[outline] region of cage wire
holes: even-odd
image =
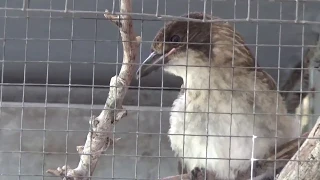
[[[133,32],[142,38],[136,52],[136,58],[130,61],[131,67],[138,68],[150,52],[150,47],[157,32],[167,21],[209,22],[217,24],[218,20],[202,19],[195,19],[179,16],[195,11],[222,18],[223,21],[233,24],[233,28],[239,32],[260,66],[255,63],[255,74],[260,69],[265,70],[275,80],[277,94],[283,97],[289,114],[299,119],[301,127],[301,134],[311,131],[317,121],[320,111],[318,90],[320,86],[319,79],[318,64],[320,60],[320,43],[319,39],[320,25],[320,3],[316,0],[208,0],[138,0],[134,1],[98,0],[0,0],[0,55],[1,59],[0,120],[0,180],[60,179],[45,171],[66,165],[76,168],[79,163],[79,155],[85,149],[84,142],[97,143],[87,139],[91,133],[97,132],[100,122],[90,118],[95,115],[98,119],[104,115],[119,121],[109,129],[107,148],[103,148],[104,152],[96,158],[99,162],[85,175],[93,179],[160,179],[191,172],[185,169],[185,160],[192,157],[177,157],[172,150],[168,136],[169,122],[172,104],[179,94],[185,96],[195,90],[227,91],[211,87],[204,89],[188,89],[188,82],[182,82],[181,79],[165,73],[163,68],[142,79],[135,80],[132,73],[125,79],[130,82],[124,100],[120,98],[113,107],[118,109],[123,103],[128,114],[120,120],[112,115],[119,113],[103,107],[104,101],[111,102],[115,97],[108,98],[108,93],[112,93],[112,76],[119,75],[124,64],[121,58],[133,57],[134,51],[125,55],[127,49],[123,47],[123,35],[127,31],[119,32],[126,20],[113,18],[113,23],[105,17],[107,8],[109,18],[125,15],[132,17]],[[122,3],[132,2],[132,12],[125,14],[119,10]],[[260,160],[253,157],[248,158],[252,166],[248,171],[251,179],[254,174],[254,162]],[[273,160],[272,175],[276,176],[276,165],[278,161]],[[294,179],[303,179],[299,173],[306,173],[292,168],[297,174]],[[254,136],[242,136],[254,141],[260,137]],[[234,44],[232,55],[234,61],[237,46]],[[301,148],[303,141],[299,142],[294,152]],[[188,35],[186,47],[191,46]],[[229,91],[236,92],[240,90],[230,88]],[[204,112],[208,118],[212,112]],[[224,158],[230,164],[232,158]],[[230,148],[221,150],[230,153]],[[215,46],[214,42],[210,42],[210,47]],[[237,34],[232,34],[235,42]],[[253,114],[258,114],[253,106]],[[209,53],[209,57],[218,55]],[[194,148],[200,145],[194,142]],[[277,101],[274,108],[279,106]],[[186,57],[193,56],[187,53]],[[233,98],[231,94],[230,105]],[[182,133],[184,141],[186,136]]]

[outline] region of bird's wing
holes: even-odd
[[[309,134],[309,132],[305,132],[301,137],[302,138],[297,138],[286,143],[277,148],[277,152],[276,155],[273,148],[270,152],[270,154],[271,154],[268,159],[269,160],[281,159],[290,160],[293,156],[298,150],[304,142],[308,136]]]
[[[257,70],[257,74],[256,75],[259,80],[260,78],[262,82],[268,85],[270,91],[271,90],[277,90],[277,87],[275,82],[271,75],[266,72],[262,69],[261,70],[261,66],[257,63],[258,70],[257,68],[256,72]]]

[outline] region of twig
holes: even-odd
[[[105,18],[109,19],[111,22],[116,23],[114,24],[120,28],[122,28],[121,18],[120,15],[113,15],[107,10],[105,10]]]
[[[109,133],[102,133],[112,130],[116,122],[118,121],[126,115],[126,110],[122,109],[122,103],[128,88],[134,75],[134,68],[133,63],[135,62],[138,47],[141,41],[141,37],[134,35],[132,19],[130,15],[113,16],[106,10],[105,17],[115,23],[119,28],[123,42],[123,63],[119,75],[111,78],[110,85],[110,91],[103,110],[98,117],[91,117],[90,123],[92,127],[92,131],[88,133],[85,145],[77,147],[77,150],[80,155],[80,160],[77,168],[73,169],[66,165],[61,168],[47,170],[47,173],[57,176],[65,180],[88,180],[93,173],[100,156],[113,142]],[[132,4],[131,0],[121,0],[120,10],[121,14],[130,14],[132,11]]]

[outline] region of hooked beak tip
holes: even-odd
[[[146,76],[152,72],[153,71],[157,70],[162,64],[166,64],[169,60],[168,56],[173,53],[176,49],[174,47],[171,51],[163,55],[164,54],[158,54],[154,52],[152,52],[140,66],[138,70],[136,72],[136,77],[134,77],[138,80]]]
[[[153,66],[160,63],[162,59],[162,55],[161,54],[157,54],[154,52],[152,52],[142,63],[136,72],[135,76],[137,77],[134,77],[138,80],[147,75],[158,68],[157,66]]]
[[[135,76],[136,80],[139,80],[148,75],[151,71],[148,71],[144,66],[146,65],[142,65],[142,67],[141,65],[137,71],[136,70]]]
[[[140,79],[140,74],[138,70],[135,75],[135,79],[138,80]]]

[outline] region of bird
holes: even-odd
[[[182,159],[187,170],[191,175],[191,179],[197,179],[205,173],[211,174],[213,179],[226,179],[239,180],[250,178],[254,160],[265,160],[273,149],[299,136],[299,120],[288,115],[284,101],[277,89],[274,79],[261,68],[245,43],[244,39],[234,28],[232,24],[218,17],[198,12],[191,12],[187,14],[181,15],[182,19],[173,20],[166,23],[154,37],[150,54],[141,64],[136,73],[136,78],[141,79],[162,67],[166,73],[183,78],[183,89],[173,103],[169,120],[170,124],[168,135],[171,147],[177,157]],[[258,177],[259,173],[253,176]]]

